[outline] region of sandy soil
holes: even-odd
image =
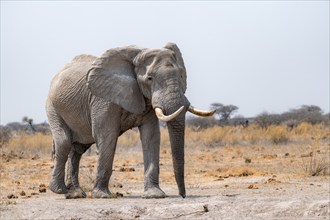
[[[330,203],[329,195],[330,195],[328,179],[323,177],[298,179],[275,177],[234,177],[201,184],[189,185],[187,190],[189,195],[184,199],[177,197],[175,185],[163,185],[163,190],[170,196],[164,199],[145,199],[139,198],[142,192],[140,184],[128,185],[121,188],[113,188],[112,191],[124,194],[122,198],[108,199],[88,199],[66,200],[63,195],[57,195],[48,191],[28,198],[9,199],[0,206],[1,219],[117,219],[330,219],[329,207]]]
[[[168,197],[164,199],[142,199],[143,187],[143,163],[141,149],[135,148],[127,155],[127,149],[119,150],[116,155],[114,165],[114,170],[110,183],[110,190],[114,193],[121,193],[123,197],[108,199],[93,199],[89,196],[85,199],[68,200],[62,195],[58,195],[49,191],[47,187],[53,165],[48,156],[26,156],[2,154],[0,166],[0,219],[67,219],[71,220],[88,219],[282,219],[330,219],[330,176],[311,176],[304,174],[302,165],[310,161],[312,157],[301,156],[301,153],[291,146],[269,148],[259,147],[249,147],[198,149],[188,148],[186,154],[186,178],[187,198],[183,199],[177,195],[177,189],[173,174],[170,150],[166,148],[161,149],[160,186],[167,193]],[[80,169],[80,182],[85,191],[90,195],[95,177],[97,155],[83,157]],[[329,146],[325,146],[319,154],[327,155]]]

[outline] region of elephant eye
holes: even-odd
[[[168,67],[172,67],[173,69],[174,65],[173,64],[168,62],[168,64],[167,62],[165,66]]]
[[[153,78],[150,76],[149,76],[146,78],[150,81],[152,81]]]

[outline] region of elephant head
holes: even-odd
[[[151,104],[158,118],[163,121],[167,122],[171,145],[174,171],[176,180],[179,190],[179,194],[185,198],[184,169],[184,145],[185,113],[188,111],[201,116],[207,116],[212,115],[215,111],[201,111],[191,106],[185,95],[187,84],[187,75],[183,59],[179,49],[174,43],[167,43],[164,48],[158,49],[148,49],[131,46],[112,49],[108,50],[100,57],[95,60],[87,76],[87,84],[90,90],[93,94],[106,100],[117,104],[128,111],[137,114],[141,114],[147,110],[146,105]]]

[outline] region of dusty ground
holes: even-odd
[[[90,198],[73,200],[66,200],[63,195],[57,195],[49,191],[47,187],[53,162],[45,156],[41,157],[35,156],[26,157],[18,155],[2,155],[1,164],[0,219],[168,219],[330,219],[330,195],[329,176],[312,176],[304,174],[304,169],[312,158],[308,153],[289,146],[268,148],[255,146],[251,147],[234,147],[187,149],[186,154],[186,176],[187,198],[183,199],[177,196],[177,190],[172,170],[170,151],[167,147],[161,150],[160,184],[169,197],[162,199],[152,199],[148,200],[139,198],[143,191],[143,167],[141,151],[138,147],[130,150],[128,157],[126,149],[119,149],[116,155],[113,175],[110,184],[110,188],[113,193],[119,193],[124,196],[111,199],[94,199]],[[95,174],[97,156],[83,156],[80,172],[80,178],[83,188],[90,194]],[[326,145],[318,151],[318,154],[327,154],[330,146]]]

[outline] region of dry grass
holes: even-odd
[[[205,129],[206,130],[197,131],[188,128],[186,132],[187,136],[186,135],[187,142],[198,146],[202,145],[210,147],[217,146],[230,146],[237,145],[248,146],[256,144],[265,145],[273,145],[286,144],[294,142],[310,143],[315,136],[320,136],[325,140],[329,140],[330,133],[328,128],[322,125],[311,125],[306,123],[302,123],[297,127],[289,131],[286,126],[270,126],[266,129],[261,129],[260,127],[253,125],[246,128],[229,126],[223,127],[216,127]]]
[[[283,175],[299,177],[322,175],[330,176],[330,143],[330,132],[328,127],[321,125],[312,125],[304,123],[289,131],[285,126],[271,126],[267,129],[263,129],[253,126],[247,128],[235,127],[216,127],[197,131],[190,128],[186,128],[186,179],[188,187],[198,183],[222,180],[223,178],[253,176],[276,175]],[[40,184],[48,184],[53,163],[50,158],[52,137],[48,135],[37,134],[33,136],[23,134],[12,138],[8,143],[1,148],[0,173],[1,182],[0,186],[1,194],[14,193],[18,196],[21,191],[25,191],[29,195],[37,191]],[[131,182],[135,185],[140,184],[143,189],[143,158],[138,130],[130,130],[120,137],[115,158],[112,177],[110,183],[111,187],[120,187],[121,183]],[[166,129],[161,129],[160,181],[175,183],[172,165],[168,133]],[[91,190],[94,183],[97,164],[97,155],[93,154],[89,156],[83,156],[80,168],[80,179],[82,187],[87,191]],[[125,189],[128,195],[131,189]]]
[[[269,126],[266,130],[253,125],[246,128],[230,126],[220,127],[214,127],[197,131],[192,128],[186,128],[186,145],[190,148],[208,148],[226,146],[251,146],[256,145],[273,147],[279,145],[299,144],[308,145],[314,144],[319,145],[325,143],[329,143],[330,137],[330,133],[329,128],[323,125],[313,125],[307,123],[303,123],[290,131],[286,126]],[[38,133],[34,135],[23,134],[15,136],[6,144],[1,149],[3,153],[9,153],[11,152],[19,156],[23,153],[23,156],[50,155],[52,142],[52,136]],[[133,129],[128,131],[119,138],[118,145],[121,148],[129,148],[141,146],[139,133],[137,129]],[[170,147],[167,129],[163,128],[161,130],[161,147]]]
[[[3,157],[9,157],[6,159],[10,159],[11,157],[28,158],[38,158],[38,157],[47,155],[49,156],[51,155],[52,143],[52,136],[39,133],[38,133],[34,135],[31,135],[23,133],[15,136],[11,138],[9,142],[1,148],[2,156]]]

